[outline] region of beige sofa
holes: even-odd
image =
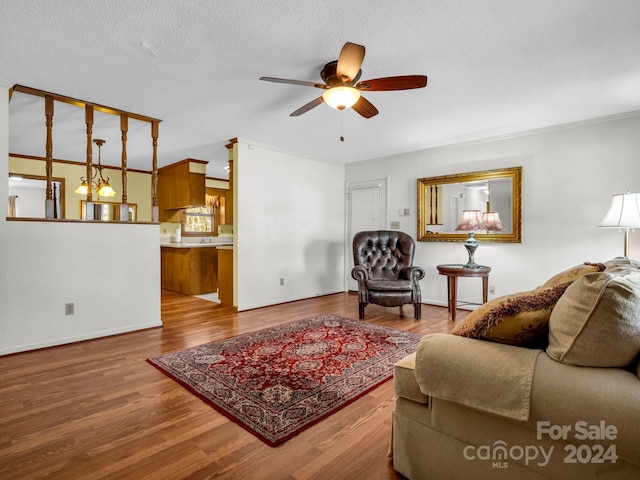
[[[566,271],[534,290],[496,299],[473,312],[451,333],[424,336],[417,352],[396,363],[394,377],[397,398],[393,418],[391,453],[394,470],[411,480],[434,479],[640,479],[640,473],[640,308],[640,262],[618,257],[604,264],[586,264]],[[546,345],[540,345],[541,332],[545,332]]]

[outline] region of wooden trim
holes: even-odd
[[[208,164],[208,161],[195,159],[191,158],[187,158],[180,161],[167,165],[160,167],[159,170],[163,170],[168,168],[172,168],[182,164],[189,163],[190,163]]]
[[[9,157],[19,158],[28,160],[41,161],[47,161],[44,157],[22,154],[9,153]],[[85,166],[87,162],[83,162],[68,160],[52,158],[52,162],[57,163],[68,164],[80,166]],[[152,172],[147,170],[135,169],[128,168],[127,171],[145,174],[152,174]],[[121,170],[121,167],[111,166],[107,165],[103,165],[103,169]]]
[[[13,89],[18,92],[43,97],[51,96],[55,100],[80,107],[84,107],[87,105],[92,105],[94,109],[98,110],[105,113],[117,115],[124,114],[131,118],[142,121],[149,122],[161,122],[162,120],[133,113],[124,111],[113,107],[110,107],[58,94],[52,93],[26,86],[15,84]]]
[[[8,221],[42,222],[73,223],[80,223],[84,224],[89,223],[110,225],[117,224],[139,225],[143,224],[150,225],[160,225],[160,222],[155,222],[139,221],[135,222],[123,221],[112,221],[90,220],[68,219],[53,219],[39,218],[17,217],[6,217],[7,222]]]

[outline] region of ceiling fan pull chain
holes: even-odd
[[[340,123],[340,137],[339,137],[341,142],[344,142],[344,120],[341,120]]]

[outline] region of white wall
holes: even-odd
[[[0,180],[0,233],[0,355],[161,325],[160,304],[159,225],[90,224],[69,222],[6,221],[8,189],[8,85],[0,81]],[[65,315],[65,303],[74,303],[75,315]]]
[[[534,288],[558,271],[585,261],[604,261],[623,254],[623,235],[616,230],[595,228],[607,212],[612,194],[640,191],[640,113],[632,114],[542,130],[512,137],[431,149],[346,165],[346,178],[348,182],[388,176],[390,180],[389,195],[389,221],[400,221],[401,229],[416,237],[416,178],[514,166],[523,166],[523,198],[522,204],[523,242],[519,244],[481,244],[475,255],[476,262],[491,266],[490,284],[496,287],[496,296]],[[461,243],[431,242],[418,242],[415,264],[425,267],[427,274],[422,282],[423,302],[446,305],[446,277],[438,276],[436,265],[443,263],[466,263],[468,254]],[[481,302],[481,285],[479,279],[460,279],[459,301]],[[640,232],[631,234],[630,256],[640,257]],[[399,217],[397,211],[410,207],[412,216]]]
[[[237,182],[237,198],[234,205],[235,225],[234,229],[237,267],[237,307],[242,310],[336,292],[344,290],[344,167],[315,161],[270,147],[238,139],[237,158],[234,164],[234,176]],[[284,285],[280,285],[280,278],[284,279]]]

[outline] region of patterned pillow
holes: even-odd
[[[584,262],[584,263],[568,269],[555,275],[544,283],[540,288],[546,288],[574,281],[584,275],[590,273],[604,271],[606,267],[606,265],[602,263],[598,263]]]
[[[598,367],[624,367],[630,365],[640,353],[640,272],[617,274],[606,271],[586,275],[574,282],[558,302],[551,315],[549,323],[549,344],[547,354],[558,361],[572,365]]]
[[[548,343],[548,323],[552,310],[571,282],[561,284],[505,296],[494,299],[482,305],[471,313],[458,325],[452,330],[451,334],[531,348],[545,349]]]

